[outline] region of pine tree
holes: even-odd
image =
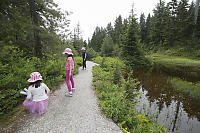
[[[96,52],[100,52],[101,50],[102,45],[103,41],[104,37],[105,39],[106,33],[105,28],[104,30],[101,26],[101,28],[97,26],[93,34],[91,41],[89,45],[89,47],[93,48],[95,51]]]
[[[183,38],[187,38],[185,31],[185,27],[187,24],[186,20],[188,16],[188,10],[189,6],[188,4],[188,0],[181,0],[178,5],[177,12],[177,25],[176,25],[178,29],[179,30],[177,30],[179,34],[177,35],[180,41],[181,40],[186,40]]]
[[[117,17],[116,21],[115,19],[114,30],[114,35],[113,42],[116,44],[120,45],[121,44],[121,40],[122,26],[122,18],[120,14],[119,17]]]
[[[101,54],[107,56],[112,56],[112,55],[114,48],[114,44],[112,39],[109,35],[108,37],[105,37],[103,41],[103,43],[101,49]]]
[[[0,28],[1,31],[0,36],[0,41],[2,47],[6,45],[12,45],[16,46],[30,54],[39,57],[43,56],[42,52],[50,52],[50,46],[52,52],[59,39],[57,33],[58,29],[64,25],[66,26],[63,29],[68,25],[68,21],[66,18],[66,14],[61,13],[56,4],[51,0],[2,0],[0,6],[1,7],[0,14],[0,22],[1,20]]]
[[[145,20],[145,16],[143,12],[140,17],[140,24],[139,22],[140,30],[140,34],[141,42],[144,43],[145,38],[146,40],[146,33],[147,35],[146,31],[147,33],[146,28],[145,24],[146,26],[145,22],[146,24]]]
[[[114,38],[114,31],[113,27],[111,23],[108,23],[107,27],[106,28],[106,35],[108,36],[112,36],[110,37]]]
[[[124,35],[123,39],[122,54],[125,61],[126,65],[131,66],[141,66],[148,65],[150,64],[148,60],[145,58],[138,45],[138,40],[136,24],[136,19],[135,21],[134,17],[130,23],[127,33]]]
[[[144,42],[146,46],[146,47],[150,47],[148,45],[150,44],[151,38],[151,22],[152,24],[151,20],[151,16],[152,15],[148,14],[148,18],[147,16],[145,27],[146,27],[146,34],[144,40],[145,38]]]

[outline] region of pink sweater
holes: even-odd
[[[69,67],[70,69],[69,62],[70,60],[72,64],[72,70],[74,70],[74,62],[72,57],[68,57],[67,60],[65,67],[66,71],[70,70]]]

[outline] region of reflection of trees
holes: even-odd
[[[173,130],[173,133],[176,125],[176,122],[178,117],[180,106],[180,101],[178,101],[176,108],[176,112],[174,121],[173,126],[172,132]]]
[[[179,77],[180,78],[187,81],[192,82],[198,82],[200,78],[200,69],[195,67],[190,66],[172,65],[166,65],[158,64],[155,66],[160,68],[159,69],[161,68],[163,73],[168,74],[171,76]]]
[[[151,68],[133,68],[134,74],[133,76],[138,79],[141,83],[144,89],[148,91],[147,95],[146,93],[148,99],[150,102],[151,103],[155,101],[157,101],[157,104],[159,108],[159,113],[163,108],[165,103],[168,108],[173,100],[179,101],[183,103],[183,107],[186,112],[187,112],[189,117],[197,117],[199,121],[200,119],[200,114],[197,112],[200,112],[200,104],[199,100],[195,100],[190,98],[187,96],[182,94],[175,91],[168,82],[167,82],[170,77],[170,76],[163,72],[158,66],[155,66]]]

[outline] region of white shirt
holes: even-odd
[[[37,88],[36,88],[32,86],[33,85],[29,86],[27,93],[27,98],[25,99],[32,99],[32,101],[39,101],[46,100],[48,98],[47,94],[49,94],[50,90],[46,85],[47,84],[41,83],[41,86]],[[46,89],[46,93],[45,91]]]

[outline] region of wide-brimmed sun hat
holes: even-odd
[[[83,46],[81,50],[86,50]]]
[[[28,82],[32,82],[30,83],[35,82],[39,80],[42,80],[42,77],[40,73],[38,72],[32,72],[30,75],[30,79],[28,79]]]
[[[72,50],[70,48],[66,48],[63,53],[64,54],[66,54],[73,55]]]

